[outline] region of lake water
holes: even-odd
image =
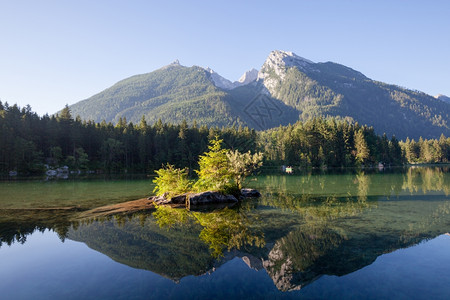
[[[448,167],[432,168],[421,167],[395,171],[359,172],[340,174],[263,175],[248,180],[247,185],[261,190],[262,198],[249,200],[232,207],[205,207],[197,211],[163,208],[151,212],[93,220],[77,219],[78,212],[100,206],[148,196],[152,190],[151,178],[110,180],[105,179],[50,181],[40,180],[22,181],[0,181],[0,299],[285,299],[450,299],[450,171]],[[55,209],[74,206],[75,210]]]

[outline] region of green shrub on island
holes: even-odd
[[[154,190],[157,196],[164,196],[168,198],[181,194],[189,192],[201,192],[211,190],[220,192],[226,194],[239,194],[242,187],[242,182],[257,169],[262,166],[263,154],[259,152],[254,154],[250,152],[245,153],[241,153],[237,150],[233,151],[221,148],[223,140],[216,136],[207,147],[210,150],[199,156],[199,170],[195,170],[199,178],[194,182],[188,179],[188,172],[186,168],[182,169],[175,168],[173,165],[168,164],[162,168],[156,171],[158,176],[152,181],[156,184]]]
[[[228,151],[226,154],[228,159],[229,165],[229,171],[233,174],[234,184],[239,190],[242,189],[242,184],[245,178],[250,175],[262,166],[263,155],[264,154],[260,152],[253,154],[249,151],[245,153],[242,153],[237,150],[232,151]]]
[[[157,175],[158,175],[153,181],[156,185],[153,191],[158,196],[164,196],[170,198],[176,195],[181,194],[188,192],[192,189],[192,182],[188,178],[188,173],[186,168],[181,169],[177,168],[170,164],[167,164],[166,166],[156,171]]]

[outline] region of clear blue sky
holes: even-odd
[[[277,49],[290,51],[316,62],[332,61],[343,64],[361,72],[372,79],[423,91],[432,95],[440,93],[450,96],[450,1],[377,0],[371,1],[312,1],[136,1],[92,0],[62,1],[34,0],[24,1],[0,0],[0,101],[23,106],[30,104],[38,114],[55,113],[67,104],[73,104],[105,89],[122,79],[137,74],[150,72],[178,59],[182,65],[210,67],[223,76],[234,82],[248,69],[260,68],[270,51]]]

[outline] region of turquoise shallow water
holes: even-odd
[[[215,207],[192,212],[167,210],[99,220],[74,221],[70,212],[29,212],[18,209],[19,205],[10,199],[14,188],[0,189],[0,203],[5,204],[0,210],[0,286],[3,299],[275,299],[281,298],[331,299],[450,299],[450,174],[447,168],[416,168],[401,172],[301,175],[290,176],[278,175],[259,176],[249,181],[248,185],[259,189],[264,196],[229,208]],[[54,195],[46,182],[32,182],[36,197],[48,197],[42,202],[60,206],[57,194],[74,185],[84,191],[64,203],[77,203],[77,197],[83,198],[81,207],[91,208],[119,198],[130,199],[148,188],[149,180],[102,182],[96,189],[112,190],[112,194],[95,196],[93,181],[57,182]],[[19,196],[30,182],[15,182]],[[13,210],[6,207],[12,204],[16,205]]]

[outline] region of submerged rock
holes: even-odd
[[[255,189],[246,188],[242,188],[244,189],[241,189],[241,196],[245,198],[254,197],[260,197],[261,195],[259,191]]]

